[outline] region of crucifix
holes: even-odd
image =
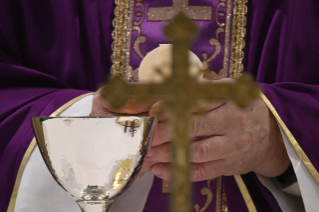
[[[188,0],[172,0],[174,4],[170,7],[150,7],[148,11],[148,21],[166,21],[171,20],[173,16],[182,11],[183,12],[191,19],[194,20],[211,20],[212,18],[212,12],[213,8],[210,6],[189,6]]]
[[[238,106],[243,107],[248,106],[252,100],[256,98],[259,94],[259,90],[257,86],[249,75],[244,74],[234,84],[225,84],[199,83],[195,77],[189,74],[188,50],[190,46],[190,42],[197,32],[197,28],[187,17],[182,11],[163,29],[165,33],[171,41],[173,45],[172,61],[172,73],[170,77],[165,79],[161,84],[152,83],[146,84],[128,84],[119,76],[114,76],[102,91],[102,96],[107,99],[114,107],[118,108],[124,105],[129,98],[133,98],[138,101],[162,101],[171,109],[173,114],[171,119],[173,140],[171,147],[172,177],[171,212],[192,212],[191,196],[191,187],[190,148],[191,141],[189,131],[191,122],[190,117],[190,111],[192,107],[196,106],[198,100],[206,100],[210,101],[217,100],[233,100]]]

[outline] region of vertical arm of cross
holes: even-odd
[[[173,141],[171,147],[172,177],[171,212],[192,212],[191,194],[190,149],[190,136],[189,132],[190,122],[190,109],[195,104],[198,99],[215,100],[232,100],[242,107],[246,106],[259,95],[259,90],[250,77],[244,74],[235,84],[199,84],[194,78],[189,75],[188,51],[191,38],[196,34],[196,28],[183,13],[179,13],[165,29],[165,33],[171,40],[173,44],[173,51],[172,74],[171,78],[165,79],[163,83],[159,84],[128,84],[122,80],[119,76],[114,77],[102,90],[102,96],[110,101],[113,107],[122,107],[128,99],[133,96],[135,100],[142,101],[151,100],[155,101],[162,100],[169,105],[173,112],[171,118]]]
[[[190,118],[189,113],[192,105],[189,97],[187,93],[184,89],[185,83],[189,83],[193,80],[189,74],[189,68],[188,51],[190,43],[190,39],[196,34],[196,28],[183,13],[179,13],[164,30],[165,34],[170,38],[173,45],[172,60],[172,73],[171,82],[181,85],[173,91],[174,95],[178,98],[177,102],[171,102],[172,111],[173,113],[171,121],[172,127],[172,137],[173,141],[171,145],[171,157],[172,163],[171,167],[172,177],[171,211],[176,212],[191,212],[192,205],[191,201],[192,197],[191,186],[190,155],[190,134],[189,136]]]
[[[197,29],[195,25],[188,20],[187,16],[183,13],[179,13],[164,29],[165,33],[171,41],[173,45],[172,60],[172,79],[177,80],[183,81],[188,80],[189,76],[189,72],[187,71],[189,68],[188,55],[188,51],[190,48],[190,40],[196,35]]]

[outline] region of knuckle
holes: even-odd
[[[209,145],[207,141],[199,141],[195,147],[195,158],[196,162],[206,162],[204,161],[208,158],[209,152]]]
[[[196,164],[194,167],[194,173],[193,180],[196,181],[200,181],[204,180],[205,176],[205,170],[202,164]]]

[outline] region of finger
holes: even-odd
[[[96,92],[93,98],[92,111],[90,115],[93,116],[112,116],[112,114],[106,109],[105,108],[102,103],[102,101],[99,93],[97,92]]]
[[[152,167],[152,171],[154,175],[164,180],[166,180],[170,181],[171,179],[171,175],[170,164],[166,163],[161,163],[163,164],[158,163],[160,164],[156,164]]]
[[[165,143],[158,146],[154,146],[151,148],[150,149],[148,153],[148,158],[147,156],[146,160],[151,161],[155,161],[159,163],[166,163],[170,162],[170,145],[169,143]]]
[[[203,100],[199,100],[197,104],[191,109],[191,113],[203,113],[208,112],[210,111],[218,108],[225,104],[228,101],[211,101]]]
[[[138,175],[137,178],[141,178],[145,173],[151,171],[152,167],[158,162],[152,161],[150,161],[145,159],[142,166],[141,170],[140,170]]]
[[[170,119],[170,118],[172,114],[171,110],[161,101],[159,101],[152,105],[149,112],[149,116],[156,117],[158,121],[164,121]]]
[[[211,111],[204,116],[197,114],[193,114],[191,118],[191,137],[195,138],[196,137],[208,137],[214,135],[221,135],[225,133],[225,130],[227,130],[229,125],[225,120],[227,120],[228,112],[227,114],[225,110],[226,104],[224,106],[215,110]],[[152,145],[156,146],[160,145],[164,143],[171,142],[172,140],[171,126],[169,120],[164,120],[166,121],[159,122],[155,131],[154,138]]]
[[[148,112],[151,107],[155,102],[153,101],[146,102],[142,102],[136,101],[132,99],[127,102],[123,107],[118,109],[113,107],[112,106],[109,101],[103,98],[102,98],[101,94],[102,86],[96,93],[93,99],[93,106],[95,105],[104,109],[107,111],[115,113],[135,114],[139,114],[144,112]]]
[[[243,174],[240,172],[238,172],[238,168],[234,167],[225,159],[221,160],[219,160],[205,163],[201,163],[191,164],[192,168],[190,180],[194,182],[207,180],[216,178],[223,175],[228,176],[236,174]],[[152,167],[152,171],[154,175],[164,180],[169,180],[169,182],[172,178],[171,171],[170,167],[171,167],[169,163],[164,163],[162,164],[156,164]]]
[[[190,112],[193,113],[203,113],[208,112],[212,110],[214,110],[222,106],[227,102],[225,101],[212,101],[200,100],[191,110]],[[160,101],[160,102],[155,103],[150,109],[149,115],[152,116],[157,117],[158,121],[163,121],[168,120],[170,119],[172,115],[172,111],[168,108]]]
[[[194,137],[206,137],[214,135],[220,135],[224,133],[227,128],[229,124],[228,122],[227,124],[228,113],[226,110],[227,104],[224,104],[224,105],[215,110],[213,110],[204,115],[194,114],[192,115],[191,120],[191,136]]]
[[[204,163],[198,163],[192,164],[192,169],[191,180],[194,182],[200,181],[217,178],[218,177],[222,175],[229,175],[231,168],[232,168],[228,163],[226,159],[222,159],[222,160],[213,161]]]
[[[165,143],[170,142],[172,137],[171,135],[171,131],[170,124],[169,120],[165,120],[167,121],[158,122],[157,126],[155,130],[154,137],[152,144],[152,146],[158,146]]]
[[[210,137],[194,141],[191,145],[191,162],[196,163],[201,163],[208,162],[210,161],[223,159],[228,157],[231,156],[233,145],[229,142],[227,140],[224,136],[212,136]]]
[[[206,180],[211,179],[213,179],[222,175],[229,175],[230,172],[226,170],[230,168],[226,160],[217,160],[219,161],[214,161],[205,163],[191,164],[192,168],[190,180],[194,182]],[[171,171],[170,167],[171,167],[169,163],[163,163],[161,164],[156,164],[152,167],[152,171],[154,175],[164,180],[169,180],[169,182],[172,178]]]

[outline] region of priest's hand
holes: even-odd
[[[200,115],[196,110],[191,113],[192,119],[191,136],[196,139],[191,143],[192,181],[200,181],[215,178],[222,175],[233,175],[244,174],[252,171],[260,175],[267,177],[275,177],[280,175],[289,167],[290,163],[277,123],[275,119],[260,97],[252,103],[248,108],[244,109],[239,108],[231,102],[222,102],[218,103],[214,102],[201,104],[201,110],[205,110],[206,114]],[[169,149],[171,138],[169,122],[170,114],[167,113],[159,117],[159,121],[152,147],[145,162],[146,166],[153,165],[152,170],[155,175],[166,180],[170,180],[170,161]],[[151,115],[156,115],[156,111],[159,105],[155,104],[151,110]],[[232,82],[228,78],[220,82]]]
[[[94,96],[93,101],[91,116],[111,116],[132,114],[137,115],[148,115],[148,112],[154,103],[155,102],[143,103],[145,102],[128,101],[126,105],[120,109],[116,109],[112,107],[110,103],[106,100],[102,98],[101,93],[102,87],[96,92]]]
[[[197,110],[192,111],[192,124],[191,131],[192,137],[199,138],[193,142],[191,146],[192,152],[193,181],[199,181],[214,178],[223,175],[228,175],[243,174],[252,171],[267,177],[276,177],[285,171],[288,167],[290,163],[275,119],[261,99],[258,99],[245,109],[239,108],[231,102],[223,102],[201,103],[200,108],[201,112],[206,112],[206,115],[200,115]],[[169,121],[170,115],[168,112],[159,117],[159,123],[155,135],[152,148],[151,148],[139,176],[152,169],[155,175],[161,178],[169,180],[170,176],[169,165],[170,167],[169,147],[171,140]],[[144,103],[130,102],[123,108],[119,110],[113,109],[107,101],[101,98],[100,90],[96,92],[93,101],[92,116],[106,116],[122,114],[145,114],[149,111],[150,115],[157,115],[156,112],[161,104]],[[218,82],[232,82],[228,78]]]

